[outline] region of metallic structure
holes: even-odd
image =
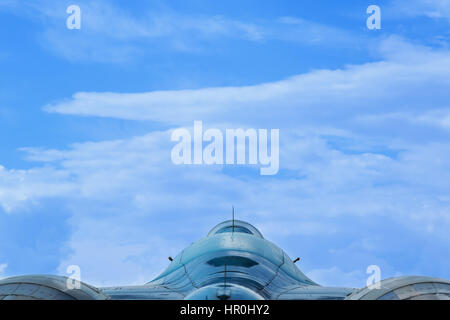
[[[213,228],[206,237],[192,244],[173,259],[167,269],[155,279],[145,285],[116,287],[96,288],[83,283],[77,288],[69,288],[66,277],[41,275],[12,277],[0,281],[0,299],[117,299],[124,300],[147,299],[156,300],[160,299],[213,300],[315,300],[393,300],[416,299],[439,299],[450,300],[450,281],[436,278],[415,276],[391,278],[381,281],[379,289],[365,288],[361,289],[320,286],[302,273],[284,251],[264,238],[260,232],[251,224],[233,219],[222,223]]]

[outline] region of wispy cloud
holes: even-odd
[[[395,9],[408,16],[426,16],[430,18],[437,19],[445,19],[450,21],[450,0],[415,0],[404,2],[406,1],[395,0],[392,4]]]
[[[449,92],[450,52],[445,50],[431,50],[425,47],[412,45],[398,38],[393,37],[381,42],[379,49],[381,61],[357,65],[351,65],[339,70],[318,70],[294,76],[284,80],[249,86],[208,88],[193,90],[159,91],[129,94],[117,93],[80,92],[74,94],[72,98],[46,106],[45,111],[74,115],[107,117],[132,120],[150,120],[172,125],[189,125],[195,120],[199,119],[213,123],[236,123],[250,126],[265,125],[290,127],[318,125],[344,128],[351,122],[356,130],[355,124],[364,116],[381,116],[390,114],[395,111],[407,114],[427,114],[430,118],[432,110],[448,108]],[[379,135],[383,133],[377,128],[368,126],[360,130],[375,130],[374,134]],[[429,120],[428,124],[442,126]],[[433,104],[428,103],[432,97]]]
[[[363,115],[358,117],[358,121],[368,124],[392,122],[403,123],[408,123],[412,125],[420,125],[443,129],[446,130],[450,130],[450,108],[445,108],[443,109],[437,109],[429,111],[425,111],[421,113],[409,112],[388,113],[379,115]]]
[[[146,54],[146,51],[163,50],[183,51],[193,53],[209,51],[217,43],[225,39],[265,42],[274,40],[292,42],[310,46],[312,45],[331,46],[338,45],[348,47],[358,43],[358,37],[337,27],[323,25],[295,17],[285,17],[275,20],[242,21],[221,15],[192,14],[187,16],[166,7],[149,7],[138,15],[134,15],[106,1],[79,1],[78,5],[82,8],[82,30],[70,31],[65,29],[64,22],[67,17],[65,11],[67,3],[58,3],[41,0],[20,5],[18,1],[10,1],[0,4],[0,8],[31,18],[43,26],[38,35],[39,40],[45,48],[71,61],[124,62]]]

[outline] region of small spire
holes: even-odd
[[[234,206],[232,206],[232,233],[234,233],[234,227],[235,229],[234,220],[235,220],[234,215],[235,217],[234,210]]]

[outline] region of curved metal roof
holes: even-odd
[[[404,300],[431,299],[450,300],[450,281],[444,279],[422,276],[404,276],[400,277],[396,277],[383,280],[379,283],[379,289],[372,286],[366,287],[356,291],[347,297],[348,300]]]
[[[298,269],[284,251],[270,241],[265,240],[259,230],[250,224],[239,220],[234,220],[234,226],[245,228],[252,233],[242,232],[230,232],[220,233],[222,229],[232,226],[233,221],[229,220],[221,223],[216,226],[208,233],[207,237],[201,239],[185,249],[178,255],[175,258],[164,272],[151,282],[157,281],[194,260],[200,257],[214,252],[218,253],[222,252],[226,254],[231,251],[238,251],[256,255],[270,262],[292,278],[302,283],[312,285],[318,285],[310,279]]]
[[[49,275],[27,275],[7,278],[0,281],[0,300],[4,299],[9,300],[19,299],[20,300],[25,299],[40,300],[44,299],[63,300],[103,300],[110,298],[100,290],[80,281],[80,288],[68,288],[67,284],[69,277]]]

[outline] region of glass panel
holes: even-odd
[[[254,267],[252,266],[258,265],[258,263],[248,258],[237,256],[223,256],[225,257],[220,257],[212,259],[207,262],[208,264],[216,267],[221,266],[227,265],[228,266],[239,266],[247,268]]]
[[[230,232],[237,232],[251,234],[253,233],[248,229],[244,227],[240,226],[227,226],[217,231],[216,234]]]
[[[398,296],[393,292],[390,292],[378,298],[378,300],[399,300]]]

